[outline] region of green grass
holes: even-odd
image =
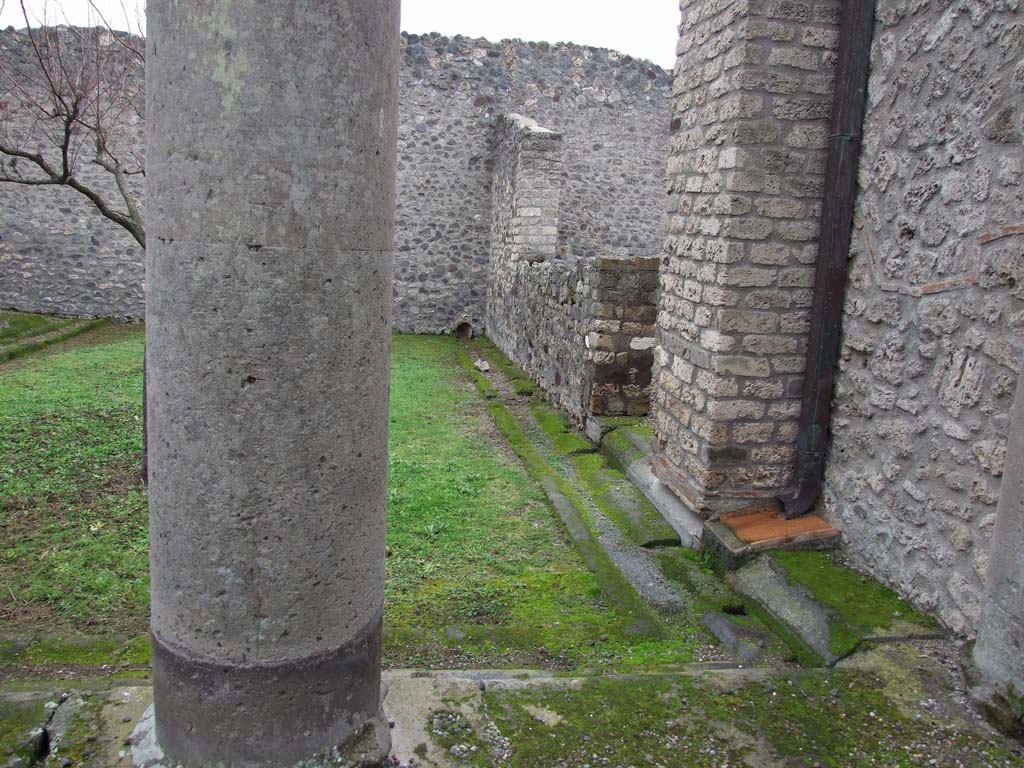
[[[686,662],[706,639],[687,626],[663,639],[631,634],[634,617],[611,602],[538,487],[494,425],[489,408],[501,404],[479,396],[472,383],[493,394],[485,376],[464,369],[464,347],[452,337],[394,337],[388,509],[385,656],[388,664],[446,666],[497,665],[567,667]],[[148,548],[146,494],[140,478],[143,331],[140,327],[109,326],[0,368],[0,580],[7,594],[0,603],[0,636],[52,636],[17,652],[21,663],[93,666],[98,663],[145,664],[149,648],[142,637],[148,618]]]
[[[389,508],[386,653],[391,663],[440,663],[453,658],[476,662],[511,660],[540,661],[557,657],[576,658],[588,639],[595,639],[620,619],[606,606],[598,584],[569,543],[541,494],[491,426],[487,410],[459,365],[459,343],[448,337],[397,336],[394,341]]]
[[[56,318],[44,315],[10,312],[0,312],[0,345],[6,344],[33,336],[49,332],[74,323],[72,319]]]
[[[0,364],[25,356],[83,333],[109,324],[109,320],[102,319],[94,320],[67,319],[52,316],[0,312]]]
[[[141,408],[143,330],[137,326],[120,326],[92,332],[88,338],[61,351],[41,353],[0,370],[0,581],[6,588],[0,625],[11,629],[72,627],[81,632],[140,633],[145,631],[148,602],[148,548],[146,499],[140,476],[142,433]]]

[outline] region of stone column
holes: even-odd
[[[1011,428],[990,557],[987,600],[984,606],[973,658],[977,674],[971,691],[1001,727],[1019,737],[1024,734],[1024,374],[1018,380],[1015,403],[1011,412]]]
[[[380,660],[383,593],[399,0],[290,0],[276,4],[245,0],[149,0],[147,70],[148,388],[153,660],[158,739],[174,765],[288,765],[337,746],[383,752],[388,739],[380,708]]]

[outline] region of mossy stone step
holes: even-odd
[[[937,638],[944,636],[934,621],[920,614],[888,587],[839,563],[834,554],[822,552],[774,552],[760,555],[730,576],[730,584],[740,595],[744,596],[790,646],[796,655],[807,663],[831,665],[852,653],[864,642]]]
[[[688,508],[659,480],[654,475],[652,469],[651,444],[653,434],[648,426],[624,425],[606,433],[601,440],[601,450],[613,466],[617,467],[643,495],[664,521],[676,532],[682,546],[694,549],[700,549],[704,521]]]
[[[618,470],[610,466],[604,456],[593,453],[571,457],[578,479],[586,486],[599,510],[615,523],[630,542],[646,548],[661,546],[680,546],[680,538],[677,532],[669,526],[641,492]]]
[[[38,761],[46,756],[48,749],[48,735],[46,729],[52,714],[60,699],[60,691],[47,691],[0,694],[0,767],[5,768],[32,768]]]

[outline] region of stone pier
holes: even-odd
[[[1012,423],[1007,450],[1007,459],[996,516],[988,574],[988,592],[973,653],[973,659],[978,678],[972,692],[997,723],[1017,737],[1024,736],[1024,377],[1019,377],[1015,401],[1011,415]]]
[[[278,4],[209,0],[149,0],[147,51],[147,216],[149,485],[151,521],[152,624],[157,736],[173,765],[290,765],[337,747],[383,753],[389,740],[380,707],[380,660],[383,590],[399,15],[399,0],[295,0]]]

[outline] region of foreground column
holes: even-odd
[[[1024,736],[1024,374],[1018,381],[1015,403],[1011,412],[1011,426],[995,527],[993,534],[988,579],[988,593],[973,654],[977,674],[972,682],[972,693],[1001,727],[1017,737]]]
[[[388,731],[380,716],[380,652],[383,585],[398,46],[398,0],[290,0],[278,4],[228,0],[150,0],[148,5],[147,106],[148,350],[152,608],[157,735],[173,764],[288,765],[338,745],[384,750]]]

